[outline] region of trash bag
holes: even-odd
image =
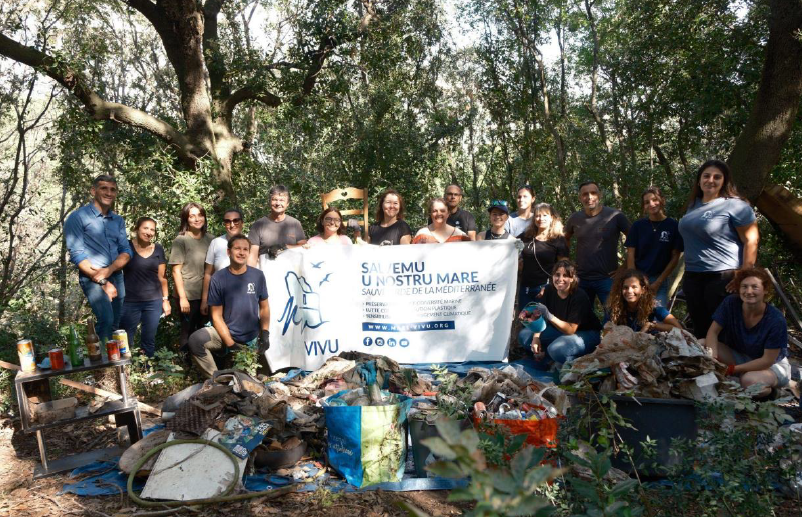
[[[351,484],[361,488],[367,486],[384,482],[396,482],[402,479],[405,467],[406,451],[406,427],[407,417],[412,401],[409,397],[382,391],[382,395],[388,402],[384,405],[347,405],[346,400],[353,399],[354,392],[363,390],[347,390],[321,400],[324,410],[328,435],[328,446],[327,451],[329,464]]]

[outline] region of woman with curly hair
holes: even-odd
[[[674,328],[683,328],[678,320],[664,307],[656,302],[654,294],[649,288],[649,280],[645,273],[635,269],[626,269],[616,275],[607,304],[607,315],[606,319],[616,325],[625,325],[639,332],[669,331]]]
[[[328,207],[319,216],[316,224],[316,228],[319,233],[308,240],[304,247],[307,248],[321,244],[335,244],[348,245],[352,244],[351,240],[345,235],[345,226],[343,225],[342,216],[339,210],[333,207]]]

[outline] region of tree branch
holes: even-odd
[[[68,65],[32,47],[25,46],[0,33],[0,54],[32,67],[50,77],[66,88],[82,103],[89,114],[96,120],[109,120],[145,130],[172,145],[183,160],[192,162],[197,158],[191,154],[189,140],[169,124],[143,111],[122,104],[106,101],[91,89],[83,76]]]

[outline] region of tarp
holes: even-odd
[[[283,252],[265,268],[271,314],[271,345],[266,355],[273,371],[288,367],[316,370],[330,357],[345,351],[359,351],[383,355],[402,363],[436,363],[474,361],[500,361],[505,358],[512,323],[517,271],[517,253],[514,240],[451,243],[447,245],[381,246],[319,246],[308,249],[294,249]]]

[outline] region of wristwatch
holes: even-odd
[[[107,280],[104,278],[101,279],[96,282],[100,285],[103,286],[107,283]]]
[[[169,300],[169,296],[164,296],[163,295],[162,300],[165,301]]]

